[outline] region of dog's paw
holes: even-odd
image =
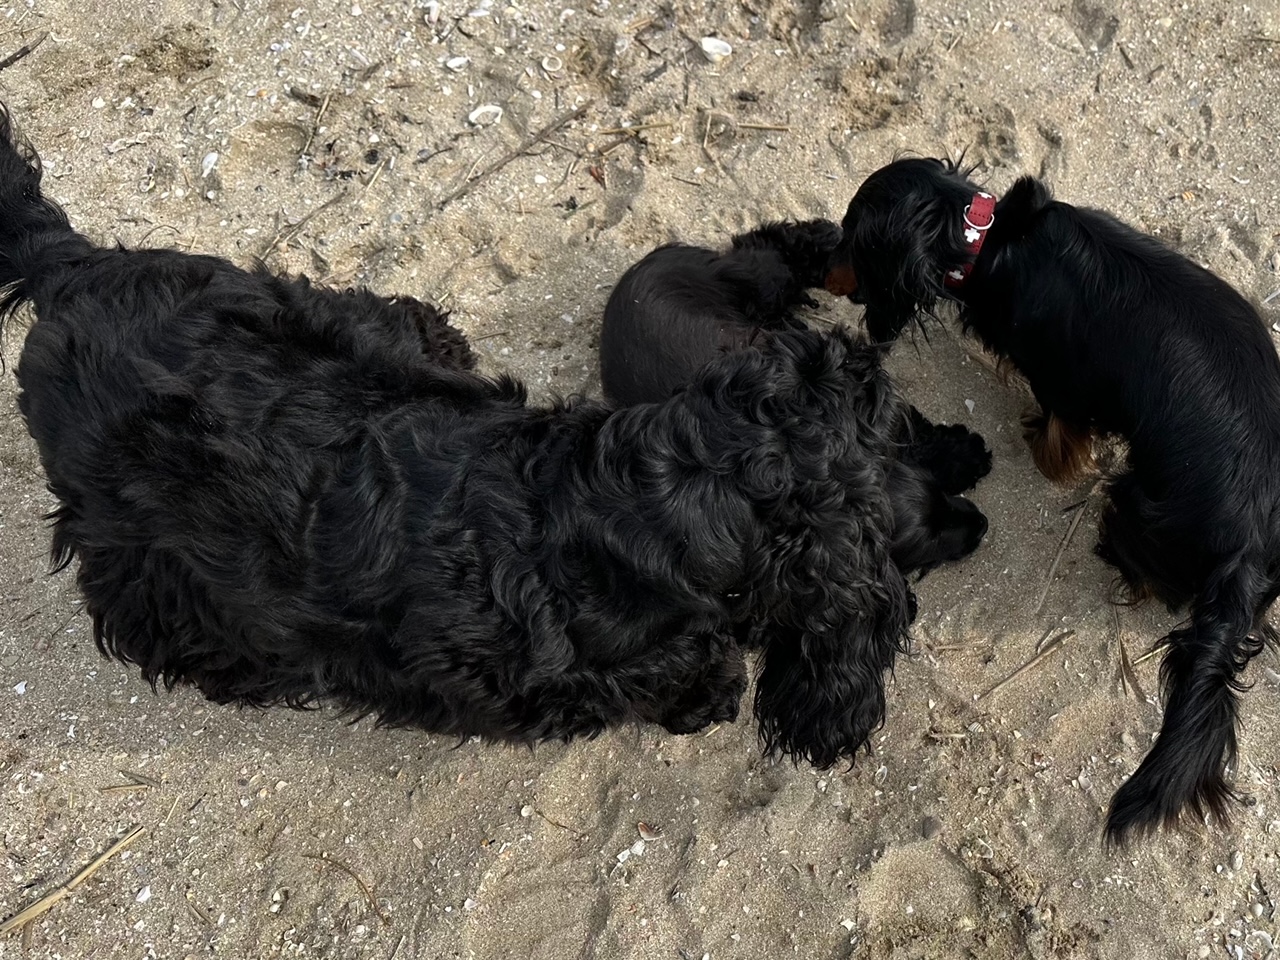
[[[907,457],[930,472],[947,495],[955,496],[973,488],[992,468],[992,454],[981,435],[960,424],[932,424],[913,408],[912,415],[914,435]]]

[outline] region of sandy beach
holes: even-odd
[[[1280,932],[1280,656],[1268,650],[1248,670],[1236,783],[1245,797],[1230,828],[1167,834],[1121,853],[1103,849],[1100,828],[1109,796],[1140,761],[1159,726],[1158,657],[1143,657],[1176,620],[1159,607],[1112,607],[1110,572],[1092,554],[1100,503],[1092,484],[1058,489],[1035,472],[1017,424],[1026,401],[952,325],[897,345],[890,362],[907,396],[935,420],[966,423],[988,438],[996,464],[974,495],[992,526],[978,553],[921,581],[914,650],[889,685],[889,720],[853,770],[817,771],[762,759],[748,705],[737,723],[678,738],[652,726],[530,751],[347,723],[331,710],[258,712],[213,706],[189,690],[153,693],[133,669],[99,657],[70,572],[49,577],[46,514],[54,505],[15,402],[12,372],[24,330],[14,325],[0,402],[0,917],[49,894],[138,825],[144,833],[24,931],[0,940],[0,958],[536,958],[540,960],[773,960],[777,958],[1266,958]],[[768,218],[839,217],[863,177],[901,152],[965,155],[997,194],[1023,173],[1045,176],[1061,199],[1107,209],[1227,278],[1280,326],[1280,6],[1209,2],[834,0],[646,3],[598,0],[571,7],[542,0],[408,2],[29,0],[0,7],[0,59],[33,48],[0,69],[0,94],[45,160],[47,190],[96,241],[197,251],[442,302],[474,342],[485,372],[519,375],[537,397],[599,392],[595,353],[603,301],[624,269],[655,245],[676,239],[714,246]],[[826,296],[810,321],[859,325],[859,309]],[[733,54],[712,64],[699,47],[707,35],[727,41]]]

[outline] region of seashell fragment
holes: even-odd
[[[472,111],[468,116],[468,121],[475,126],[490,126],[500,121],[503,115],[503,108],[494,104],[485,104]]]
[[[729,57],[732,53],[732,46],[725,41],[715,37],[703,37],[700,43],[701,50],[708,61],[712,63],[718,63]]]

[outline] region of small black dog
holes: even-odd
[[[1162,672],[1166,707],[1160,740],[1112,800],[1107,829],[1112,841],[1177,822],[1184,810],[1225,820],[1232,795],[1223,770],[1235,754],[1239,673],[1274,635],[1264,616],[1280,590],[1280,359],[1258,312],[1227,283],[1105,213],[1053,201],[1041,181],[1020,178],[998,204],[949,161],[905,158],[868,177],[849,206],[828,287],[866,302],[869,329],[877,339],[894,338],[915,315],[945,297],[959,301],[962,324],[1026,376],[1042,410],[1028,425],[1034,460],[1048,478],[1069,483],[1092,461],[1092,435],[1117,435],[1128,442],[1127,470],[1110,481],[1098,553],[1118,569],[1131,597],[1152,594],[1175,609],[1190,605],[1190,622],[1169,634]]]
[[[763,346],[774,331],[805,328],[791,313],[797,304],[816,305],[805,291],[824,283],[828,261],[842,234],[839,227],[823,219],[801,223],[773,223],[732,238],[730,250],[720,253],[704,248],[675,244],[658,248],[630,268],[615,287],[606,306],[599,348],[603,391],[613,402],[626,405],[660,401],[693,380],[701,367],[724,352]],[[901,571],[925,573],[939,564],[963,558],[976,550],[987,530],[987,519],[973,503],[955,494],[970,488],[991,469],[991,456],[981,438],[962,426],[934,425],[913,408],[887,476],[894,513],[892,556]]]
[[[140,667],[151,683],[191,682],[217,702],[302,705],[323,696],[392,724],[524,742],[596,734],[611,724],[645,720],[681,734],[736,717],[747,676],[739,639],[758,632],[765,644],[755,709],[767,748],[822,765],[853,758],[884,716],[884,676],[907,637],[909,590],[889,556],[890,506],[884,492],[884,454],[906,415],[875,349],[845,335],[792,331],[708,365],[684,392],[663,403],[617,411],[588,401],[531,409],[519,384],[471,375],[465,342],[427,305],[357,291],[340,293],[204,256],[98,247],[71,229],[63,211],[41,195],[39,163],[0,112],[0,283],[7,287],[1,318],[29,302],[37,312],[19,363],[20,404],[56,497],[53,552],[58,567],[79,560],[79,579],[100,649]]]

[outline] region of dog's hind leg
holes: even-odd
[[[1189,566],[1199,554],[1192,544],[1181,546],[1169,543],[1160,526],[1160,513],[1155,504],[1143,491],[1135,473],[1125,472],[1109,482],[1107,489],[1108,501],[1101,518],[1096,555],[1119,572],[1118,601],[1127,604],[1141,603],[1153,596],[1173,608],[1183,607],[1195,594],[1197,585],[1203,582],[1210,570]]]
[[[1123,844],[1130,836],[1177,825],[1185,812],[1226,822],[1233,793],[1223,773],[1236,754],[1237,692],[1242,688],[1237,676],[1264,645],[1257,633],[1271,634],[1265,625],[1258,631],[1259,601],[1265,598],[1266,586],[1251,563],[1236,560],[1232,569],[1215,577],[1194,606],[1191,623],[1169,634],[1168,651],[1161,669],[1166,709],[1158,741],[1129,780],[1121,787],[1112,800],[1106,828],[1109,842]]]

